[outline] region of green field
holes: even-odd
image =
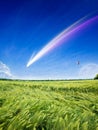
[[[98,80],[87,80],[65,81],[11,81],[1,80],[0,83],[0,130],[98,130]]]

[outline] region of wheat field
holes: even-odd
[[[98,130],[98,80],[87,80],[59,81],[28,81],[0,80],[0,130]]]

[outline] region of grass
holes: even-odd
[[[0,83],[0,130],[98,130],[98,81],[96,80],[87,80],[65,81],[11,81],[1,80]]]

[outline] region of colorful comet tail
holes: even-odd
[[[27,64],[27,68],[28,67],[32,64],[38,60],[43,56],[53,49],[59,45],[63,43],[65,43],[65,41],[77,32],[82,30],[83,29],[88,25],[89,25],[95,21],[98,20],[98,15],[96,16],[91,18],[87,20],[86,19],[85,21],[86,17],[84,17],[73,24],[69,27],[63,31],[52,40],[41,49],[34,57],[30,58],[30,59]]]

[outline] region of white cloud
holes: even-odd
[[[13,76],[11,73],[10,69],[7,65],[0,61],[0,78],[12,78]]]
[[[90,78],[94,78],[95,76],[98,72],[98,64],[93,63],[89,63],[89,64],[84,65],[80,68],[79,73],[79,78],[83,78],[87,79]]]

